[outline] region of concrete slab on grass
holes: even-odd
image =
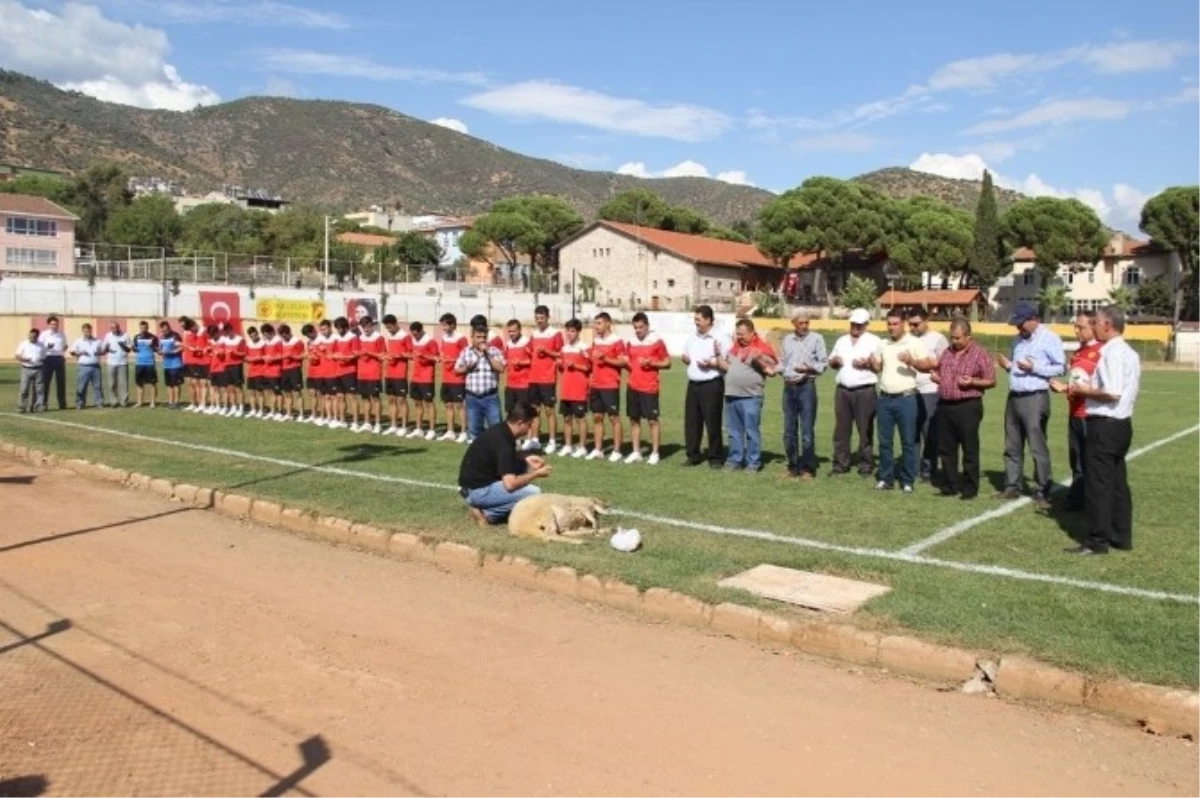
[[[762,564],[751,569],[720,581],[718,586],[744,590],[758,596],[826,612],[848,614],[855,611],[870,599],[890,592],[891,587],[766,564]]]

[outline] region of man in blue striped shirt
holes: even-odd
[[[1047,439],[1047,426],[1050,413],[1049,380],[1063,373],[1065,365],[1064,347],[1061,338],[1050,329],[1041,325],[1037,310],[1027,303],[1018,303],[1009,322],[1019,330],[1009,356],[997,356],[997,364],[1009,373],[1009,391],[1005,413],[1005,487],[996,497],[1005,501],[1020,497],[1024,474],[1024,448],[1027,443],[1034,462],[1034,502],[1041,510],[1050,508],[1048,496],[1052,483],[1050,454]]]

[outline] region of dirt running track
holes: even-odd
[[[651,624],[612,611],[312,542],[131,492],[0,460],[0,782],[0,794],[55,794],[329,795],[546,794],[1198,794],[1196,748],[1188,741],[1153,737],[1099,717],[1047,711],[954,694],[692,631]]]

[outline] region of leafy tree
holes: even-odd
[[[731,230],[742,236],[748,241],[754,240],[756,233],[755,227],[752,221],[744,219],[740,219],[734,221],[730,226]]]
[[[297,206],[292,207],[270,216],[263,227],[263,239],[267,250],[276,256],[297,255],[310,252],[314,247],[323,251],[324,246],[325,226],[324,217],[314,209]],[[331,248],[336,244],[336,234],[331,223],[329,234]]]
[[[985,170],[982,181],[982,187],[974,218],[972,247],[967,270],[974,284],[985,296],[992,285],[1011,269],[1011,264],[1005,256],[994,188],[991,173]]]
[[[657,194],[645,187],[636,187],[625,190],[614,196],[599,208],[598,215],[599,219],[662,229],[662,224],[671,211],[671,206]]]
[[[895,218],[888,237],[887,250],[889,260],[907,277],[919,277],[921,273],[946,274],[963,271],[972,252],[973,237],[971,216],[935,198],[918,196],[894,203]]]
[[[693,234],[704,234],[711,226],[709,221],[693,209],[681,206],[676,206],[671,208],[659,226],[665,230]]]
[[[406,231],[398,236],[393,248],[394,257],[402,265],[408,267],[416,266],[435,265],[440,262],[442,255],[441,249],[434,239],[413,231]],[[419,280],[420,270],[404,269],[405,274],[414,274]]]
[[[557,267],[555,244],[583,228],[583,218],[563,199],[547,195],[531,195],[506,198],[495,203],[487,214],[478,218],[473,227],[460,238],[459,248],[470,257],[487,259],[488,242],[495,246],[511,264],[516,264],[519,253],[528,255],[535,272],[549,273]]]
[[[91,165],[87,170],[72,181],[69,191],[69,202],[81,217],[77,227],[77,237],[82,240],[99,241],[103,232],[110,213],[114,210],[129,204],[133,196],[128,189],[128,175],[121,166],[114,163],[102,162]]]
[[[471,230],[466,231],[459,239],[459,249],[469,257],[486,260],[490,263],[491,246],[510,264],[516,264],[521,253],[535,250],[542,245],[541,232],[533,221],[521,213],[493,211],[478,218]]]
[[[750,239],[744,235],[731,228],[717,227],[711,227],[702,234],[707,237],[741,243],[750,243]]]
[[[1181,318],[1185,293],[1189,294],[1193,303],[1200,292],[1200,271],[1200,186],[1177,186],[1166,189],[1148,201],[1143,206],[1139,228],[1162,246],[1178,254],[1181,271],[1178,290],[1174,299],[1173,320],[1177,322]]]
[[[181,217],[182,232],[176,250],[203,253],[244,253],[252,255],[261,255],[267,252],[264,242],[264,228],[271,216],[263,210],[246,210],[238,206],[218,203],[195,206]]]
[[[1124,312],[1129,313],[1133,312],[1137,304],[1137,300],[1135,291],[1127,286],[1116,286],[1109,290],[1109,302]]]
[[[1108,235],[1095,212],[1079,200],[1047,197],[1021,199],[1010,206],[1001,219],[1002,236],[1008,248],[1029,247],[1035,252],[1035,267],[1042,276],[1044,284],[1049,285],[1056,277],[1061,264],[1095,264],[1101,260],[1108,241]]]
[[[1057,321],[1059,315],[1068,307],[1070,300],[1070,291],[1068,286],[1060,284],[1046,284],[1038,291],[1037,300],[1042,309],[1043,313],[1049,315],[1053,321]]]
[[[10,181],[0,182],[0,193],[22,194],[41,197],[73,210],[72,182],[61,178],[47,175],[26,174]]]
[[[850,309],[862,308],[873,311],[877,304],[878,298],[878,285],[872,280],[851,274],[847,280],[842,292],[837,296],[837,301],[840,306]]]
[[[1136,306],[1141,313],[1168,318],[1172,318],[1175,311],[1175,298],[1172,290],[1166,278],[1160,276],[1142,283],[1136,291]]]
[[[171,253],[182,234],[183,225],[170,197],[159,194],[140,196],[128,205],[116,208],[109,214],[105,229],[105,240],[111,243],[147,247],[158,247]]]

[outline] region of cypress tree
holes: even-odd
[[[974,279],[977,287],[986,296],[988,290],[1002,275],[1006,267],[995,195],[991,173],[985,170],[982,179],[982,187],[975,215],[973,234],[974,238],[968,268]]]

